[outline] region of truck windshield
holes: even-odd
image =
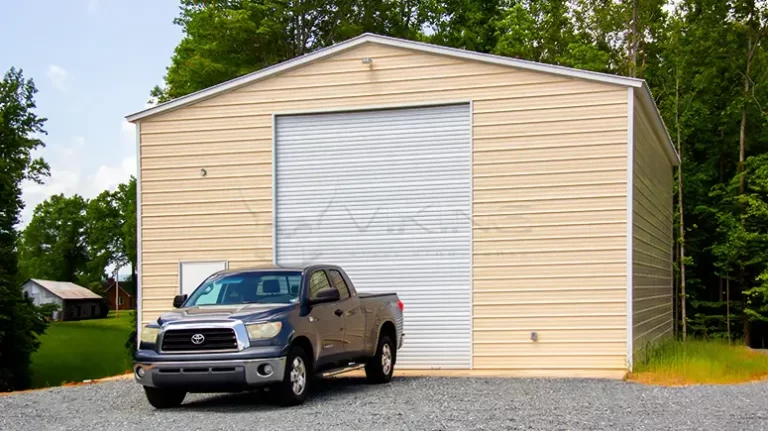
[[[198,287],[191,295],[184,306],[220,305],[231,304],[266,303],[290,303],[297,302],[302,279],[301,272],[277,271],[256,271],[231,274],[216,275],[209,278]]]

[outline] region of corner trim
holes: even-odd
[[[143,312],[142,308],[143,294],[142,276],[143,272],[142,267],[142,212],[141,189],[142,182],[141,179],[141,122],[136,122],[136,153],[137,165],[136,188],[136,194],[137,222],[136,226],[137,230],[136,234],[137,244],[136,286],[136,310],[137,326],[136,341],[138,347],[140,343],[141,331],[143,324]]]
[[[475,339],[474,334],[474,244],[474,174],[474,100],[469,100],[469,130],[470,134],[469,151],[469,170],[470,200],[469,205],[470,235],[469,248],[470,266],[469,270],[470,274],[470,359],[469,366],[470,370],[474,369],[474,343]]]
[[[627,368],[629,372],[633,372],[633,337],[634,333],[633,320],[633,228],[634,224],[633,220],[634,158],[634,113],[635,109],[634,102],[634,88],[627,88],[628,95],[627,106],[627,233],[626,256],[626,272],[627,282],[626,301],[627,311],[626,315],[627,345]]]
[[[276,151],[276,128],[277,114],[273,112],[271,118],[272,135],[271,154],[271,163],[272,161],[271,171],[272,179],[271,183],[272,189],[271,193],[272,201],[272,209],[271,213],[272,221],[272,258],[273,264],[277,265],[277,235],[278,231],[277,222],[277,193],[276,186],[277,188],[276,165],[277,158]]]

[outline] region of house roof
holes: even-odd
[[[30,280],[48,291],[58,297],[65,300],[80,299],[102,299],[102,297],[88,289],[70,282],[65,282],[35,279],[30,279]]]
[[[676,165],[680,160],[646,82],[640,79],[578,69],[471,51],[368,33],[333,45],[224,82],[132,114],[126,117],[128,121],[134,122],[201,101],[240,87],[339,53],[366,43],[371,43],[482,62],[528,70],[638,89],[641,102],[651,115],[655,126],[665,141],[667,154]]]
[[[112,280],[112,281],[105,289],[105,291],[110,291],[115,285],[116,284],[114,280]],[[122,285],[118,284],[117,285],[120,291],[124,292],[126,295],[131,296],[132,296],[129,292],[122,287]]]

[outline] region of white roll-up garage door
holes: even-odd
[[[346,269],[358,290],[364,292],[397,292],[405,305],[405,344],[398,357],[398,365],[403,368],[470,368],[471,358],[471,141],[469,104],[447,106],[287,116],[276,116],[275,195],[276,262],[280,264],[326,263],[339,265]]]

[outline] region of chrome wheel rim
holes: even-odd
[[[392,353],[389,344],[384,344],[382,348],[382,355],[381,360],[382,370],[385,375],[389,374],[392,368]]]
[[[296,357],[293,361],[291,367],[290,376],[290,380],[293,392],[297,395],[301,395],[304,391],[306,386],[306,368],[304,362],[300,357]]]

